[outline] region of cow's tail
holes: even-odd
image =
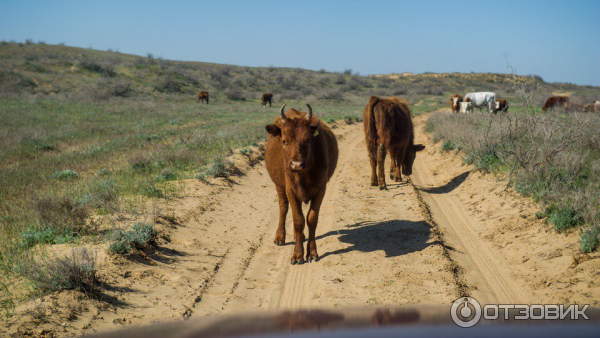
[[[375,96],[371,96],[369,101],[365,109],[363,118],[364,124],[365,133],[365,137],[367,144],[368,149],[373,150],[377,150],[377,141],[378,137],[374,111],[375,106],[379,103],[380,99]]]

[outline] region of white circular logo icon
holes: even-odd
[[[481,318],[482,314],[482,310],[481,306],[479,302],[473,298],[469,297],[461,297],[453,302],[451,309],[451,317],[455,324],[461,327],[465,327],[466,328],[471,327],[478,323]]]

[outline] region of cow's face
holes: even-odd
[[[313,151],[314,139],[318,134],[318,120],[315,118],[298,118],[292,119],[286,118],[277,120],[277,124],[271,124],[266,126],[267,132],[276,137],[280,137],[284,156],[284,164],[287,169],[296,172],[302,171],[310,165],[309,160]]]
[[[406,151],[402,165],[402,174],[406,175],[408,176],[412,174],[412,169],[417,152],[421,151],[425,149],[425,146],[420,144],[416,144],[416,145],[409,146],[406,150]]]
[[[497,101],[495,103],[495,108],[496,110],[500,109],[500,103],[501,102]]]
[[[458,97],[455,97],[451,100],[453,100],[453,107],[456,109],[458,106]]]
[[[460,112],[465,113],[466,113],[469,108],[471,107],[472,103],[472,102],[468,101],[470,102],[460,102]]]

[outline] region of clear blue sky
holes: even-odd
[[[28,38],[53,43],[65,42],[69,46],[91,47],[103,50],[110,48],[126,53],[145,55],[149,52],[167,59],[200,61],[253,66],[279,66],[340,71],[346,68],[365,74],[401,72],[507,72],[507,63],[516,68],[519,74],[538,74],[548,81],[600,85],[600,1],[405,1],[225,1],[56,1],[0,0],[0,39],[22,41]]]

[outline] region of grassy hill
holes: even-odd
[[[518,100],[509,75],[495,74],[401,74],[361,76],[348,71],[341,73],[288,68],[255,68],[197,62],[170,61],[157,58],[54,45],[1,42],[0,48],[0,207],[0,291],[9,289],[11,277],[23,275],[23,257],[38,245],[102,239],[101,233],[90,220],[94,216],[111,214],[118,210],[143,213],[144,201],[168,197],[177,187],[173,182],[191,178],[204,179],[208,176],[228,175],[230,165],[222,159],[223,154],[267,139],[264,125],[272,121],[282,103],[287,102],[289,107],[302,108],[306,102],[310,102],[317,116],[328,122],[340,119],[360,119],[369,95],[402,96],[409,100],[416,114],[446,107],[451,94],[472,91],[493,91],[512,102]],[[537,83],[540,89],[535,100],[540,102],[552,92],[569,93],[574,101],[587,102],[600,97],[600,88],[542,82],[541,78],[526,78]],[[275,106],[265,109],[259,104],[262,92],[273,92]],[[195,95],[200,90],[208,90],[212,96],[210,105],[197,104]]]

